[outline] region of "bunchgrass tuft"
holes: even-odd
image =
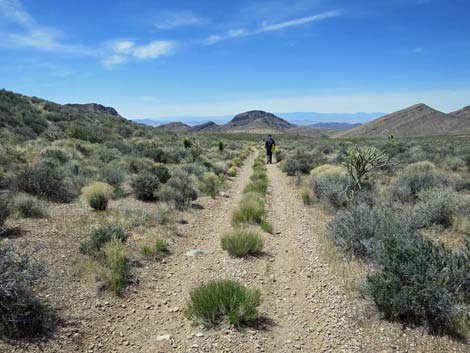
[[[232,222],[234,225],[247,224],[262,224],[265,219],[265,202],[261,195],[257,193],[250,192],[245,194],[241,200],[239,208],[233,213],[232,218]]]
[[[164,240],[160,238],[156,238],[151,246],[147,245],[146,245],[141,248],[141,252],[144,257],[148,259],[157,260],[159,260],[168,255],[170,251],[168,245],[168,243]]]
[[[260,235],[254,232],[243,230],[237,230],[231,234],[224,236],[221,240],[221,244],[223,249],[227,251],[231,255],[235,257],[243,257],[249,255],[254,255],[259,253],[262,251],[264,244],[263,240]]]
[[[123,243],[117,239],[114,239],[106,245],[103,251],[102,265],[98,271],[98,275],[105,287],[113,291],[117,295],[121,295],[125,287],[129,280],[129,266],[125,255]]]
[[[214,326],[225,320],[231,324],[237,326],[244,324],[248,324],[257,318],[259,314],[257,308],[261,303],[261,292],[257,289],[248,289],[238,282],[231,280],[214,280],[201,285],[191,291],[190,295],[190,299],[185,310],[185,314],[188,319],[197,321],[207,326]]]

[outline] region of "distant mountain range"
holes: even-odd
[[[351,124],[364,123],[385,115],[385,113],[328,113],[306,112],[290,112],[286,113],[272,113],[275,115],[295,125],[310,125],[322,123],[332,123],[330,122]],[[148,118],[144,119],[132,119],[133,121],[152,126],[158,126],[169,123],[176,122],[181,122],[190,126],[200,125],[201,124],[209,121],[217,124],[222,125],[230,121],[234,116],[212,116],[208,117],[188,116],[183,116],[181,117],[167,117],[152,119]]]
[[[470,106],[461,109],[447,114],[434,109],[421,103],[385,116],[349,130],[336,133],[334,137],[344,138],[357,137],[384,137],[392,135],[396,137],[414,137],[427,136],[450,135],[457,135],[470,134]]]

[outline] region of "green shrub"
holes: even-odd
[[[275,152],[275,159],[277,163],[281,162],[284,158],[284,155],[282,151],[278,149],[276,149]]]
[[[224,320],[228,320],[233,325],[239,326],[242,324],[248,324],[257,318],[259,314],[257,308],[261,303],[261,294],[259,290],[252,290],[247,288],[235,281],[229,280],[214,280],[201,285],[191,291],[190,295],[190,299],[185,310],[185,314],[188,319],[198,321],[207,326],[214,326]]]
[[[313,168],[326,162],[324,155],[320,152],[315,150],[315,151],[308,152],[302,149],[296,149],[294,153],[288,156],[283,167],[283,171],[286,172],[288,176],[293,176],[299,173],[308,174]]]
[[[219,178],[215,173],[211,172],[205,172],[201,177],[199,185],[202,192],[212,197],[213,199],[217,195],[221,184]]]
[[[381,207],[376,207],[372,208],[364,204],[353,205],[350,209],[341,210],[336,214],[334,218],[327,226],[328,234],[338,248],[347,254],[366,259],[374,259],[381,244],[384,238],[397,234],[413,236],[415,232],[415,225],[407,215],[395,215]]]
[[[144,257],[149,259],[158,260],[168,255],[170,251],[169,250],[168,243],[164,240],[160,238],[156,238],[151,246],[146,245],[141,248],[141,252]]]
[[[63,150],[59,148],[51,147],[44,149],[41,153],[40,158],[46,161],[55,161],[62,165],[65,164],[70,161],[71,157],[68,153]]]
[[[466,165],[465,161],[462,159],[458,157],[451,157],[446,160],[446,162],[447,166],[453,171],[457,171],[463,169]]]
[[[107,243],[103,252],[103,257],[100,264],[102,265],[98,271],[98,275],[105,287],[113,291],[117,295],[121,295],[126,285],[129,281],[130,274],[128,262],[125,256],[124,247],[121,241],[114,239]]]
[[[148,172],[143,173],[139,174],[132,180],[131,185],[133,192],[135,196],[138,200],[150,202],[158,199],[158,191],[160,186],[160,182],[159,177],[155,175]]]
[[[463,253],[454,253],[443,246],[435,244],[431,241],[418,236],[410,237],[405,237],[398,235],[384,238],[383,249],[378,260],[378,271],[368,276],[368,291],[379,309],[388,320],[403,322],[410,325],[423,325],[429,328],[432,333],[449,334],[466,339],[470,328],[470,317],[468,313],[470,302],[469,292],[470,288],[470,245],[468,241]]]
[[[119,226],[107,225],[108,226],[103,226],[95,230],[91,235],[89,240],[85,241],[80,244],[80,252],[92,256],[98,256],[103,246],[111,241],[115,239],[121,242],[125,240],[127,236],[123,228]]]
[[[448,176],[435,170],[435,166],[429,162],[418,162],[407,166],[398,177],[397,179],[390,189],[391,198],[403,202],[415,201],[419,192],[431,188],[448,186],[449,183]]]
[[[239,225],[244,223],[249,224],[262,224],[265,220],[265,202],[261,195],[257,193],[250,192],[245,194],[240,202],[239,208],[232,214],[232,221],[234,225]]]
[[[450,227],[453,223],[454,218],[459,209],[461,199],[457,193],[452,190],[439,188],[437,189],[430,189],[420,192],[417,196],[419,200],[415,207],[416,217],[419,223],[419,225],[423,227],[437,225],[445,228]]]
[[[237,176],[238,172],[236,168],[235,167],[231,167],[227,172],[228,176],[233,177]]]
[[[67,178],[66,173],[60,169],[43,164],[40,164],[32,166],[26,166],[17,176],[17,185],[19,190],[36,196],[41,198],[45,198],[50,201],[67,203],[72,202],[75,197],[77,196],[72,184]]]
[[[223,152],[225,148],[225,145],[223,141],[219,141],[218,144],[218,148],[219,152]]]
[[[166,166],[162,165],[156,165],[158,166],[153,166],[151,169],[151,173],[157,176],[158,180],[159,178],[160,183],[165,184],[171,177],[170,171],[169,170]]]
[[[121,185],[124,180],[125,176],[125,174],[121,167],[118,165],[113,163],[107,165],[101,170],[100,175],[100,179],[105,182],[116,188],[117,188]]]
[[[155,216],[156,223],[160,225],[164,225],[172,222],[174,218],[174,215],[175,211],[173,208],[166,204],[162,204],[161,206],[160,204],[156,211]]]
[[[187,173],[183,171],[178,169],[174,173],[170,179],[166,184],[162,186],[159,193],[161,200],[173,205],[176,209],[181,210],[188,209],[192,201],[196,200],[198,195],[198,191],[196,187],[196,180],[192,176]]]
[[[5,222],[9,216],[11,212],[11,202],[8,196],[0,194],[0,235],[3,226]]]
[[[15,208],[21,217],[26,218],[47,218],[47,213],[44,209],[43,203],[37,199],[33,197],[25,195],[19,195],[15,200]]]
[[[254,255],[262,251],[264,245],[263,240],[259,234],[252,232],[244,230],[237,230],[229,235],[224,236],[221,240],[221,245],[224,250],[228,251],[230,255],[237,257],[243,257],[249,255]]]
[[[310,188],[318,199],[336,208],[346,207],[349,200],[349,196],[348,192],[350,187],[349,179],[345,174],[334,172],[323,172],[311,178],[310,184]]]
[[[46,309],[33,294],[31,289],[32,285],[36,280],[44,275],[43,269],[36,263],[32,262],[27,255],[18,253],[11,246],[0,244],[0,337],[17,338],[24,338],[34,336],[44,332],[48,314]]]

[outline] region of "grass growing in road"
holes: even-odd
[[[254,255],[261,252],[263,248],[264,244],[263,240],[259,234],[245,230],[237,230],[229,235],[224,236],[221,241],[222,248],[230,253],[229,254],[235,257],[243,257],[249,255]]]
[[[185,310],[185,314],[188,319],[200,322],[206,326],[214,326],[225,320],[231,324],[237,326],[244,324],[248,324],[257,318],[259,314],[257,308],[261,303],[261,292],[257,289],[248,289],[238,282],[231,280],[214,280],[201,285],[191,291],[190,295],[190,299]]]
[[[244,194],[242,198],[239,208],[233,213],[232,220],[233,224],[236,226],[243,224],[257,224],[261,225],[265,219],[265,202],[262,196],[259,193],[252,192]]]

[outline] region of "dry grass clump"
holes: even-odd
[[[100,182],[95,182],[91,184],[82,188],[81,193],[84,198],[88,202],[89,206],[98,211],[103,211],[107,209],[108,203],[112,197],[114,190],[112,186],[106,183]]]
[[[121,241],[117,239],[113,239],[103,248],[103,256],[100,262],[100,266],[97,273],[105,288],[112,290],[117,295],[121,295],[130,278],[130,269],[125,254],[124,247]]]
[[[142,246],[141,251],[142,254],[145,258],[155,260],[159,260],[168,255],[170,252],[168,244],[165,240],[160,238],[156,238],[151,245],[146,245]]]

